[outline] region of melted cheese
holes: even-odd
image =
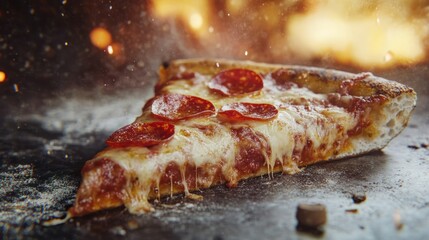
[[[296,104],[297,101],[303,103],[325,101],[328,97],[324,94],[317,94],[306,88],[299,88],[295,86],[287,90],[279,90],[268,75],[264,80],[264,87],[261,92],[242,96],[226,97],[215,94],[206,86],[211,77],[197,74],[195,78],[190,80],[179,80],[171,81],[163,88],[162,92],[175,93],[197,96],[211,101],[217,109],[225,104],[237,102],[268,103],[277,107],[279,111],[277,118],[267,121],[246,121],[238,123],[230,123],[220,122],[216,116],[189,119],[175,122],[175,135],[171,140],[150,148],[138,147],[108,149],[98,154],[97,158],[108,158],[116,162],[130,174],[128,183],[126,193],[129,199],[125,204],[132,214],[152,210],[147,198],[152,188],[159,187],[159,181],[169,163],[174,162],[179,166],[186,195],[194,197],[189,191],[185,177],[185,164],[187,163],[197,168],[210,164],[220,164],[226,181],[234,185],[240,180],[235,164],[237,149],[237,141],[232,134],[231,129],[241,126],[250,126],[254,131],[265,139],[269,147],[264,153],[268,174],[273,173],[276,162],[280,162],[284,173],[294,173],[300,170],[297,163],[308,141],[312,142],[312,148],[317,149],[316,156],[322,160],[327,159],[341,151],[341,144],[337,143],[345,140],[347,131],[355,126],[357,121],[352,115],[341,108],[332,106],[315,105],[310,107]],[[214,172],[212,176],[204,179],[196,176],[196,186],[211,187],[214,176]],[[135,121],[153,121],[151,114],[145,112]],[[209,126],[215,130],[207,137],[200,127]],[[294,100],[295,105],[288,105],[289,100]]]

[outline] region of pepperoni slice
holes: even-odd
[[[194,117],[214,115],[215,111],[215,107],[210,101],[194,96],[186,95],[171,93],[173,94],[166,94],[156,97],[150,101],[151,106],[150,107],[153,115],[160,119],[174,121],[186,119]],[[147,109],[149,106],[145,106]]]
[[[275,106],[270,104],[266,104],[248,103],[243,102],[239,103],[234,103],[225,105],[219,110],[218,115],[220,117],[231,121],[254,120],[268,120],[273,118],[277,116],[278,112]]]
[[[255,72],[250,70],[244,69],[229,69],[231,70],[222,71],[212,78],[208,85],[210,89],[220,93],[228,96],[241,94],[254,92],[259,90],[263,88],[263,81],[261,76]]]
[[[108,138],[106,142],[108,146],[113,147],[128,147],[133,146],[144,147],[153,146],[170,139],[174,134],[174,125],[166,122],[157,122],[145,123],[137,122],[126,126],[116,131]]]

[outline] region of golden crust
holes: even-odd
[[[160,78],[158,84],[163,84],[167,82],[169,78],[184,71],[213,75],[221,71],[232,68],[245,68],[250,69],[259,73],[264,74],[280,69],[284,69],[296,71],[299,74],[313,75],[310,81],[303,82],[303,87],[308,87],[312,84],[316,85],[319,83],[318,87],[323,88],[328,88],[330,89],[318,89],[327,93],[337,89],[329,88],[329,86],[335,86],[338,88],[340,83],[345,80],[352,79],[361,76],[365,77],[360,81],[356,82],[355,89],[356,96],[368,95],[368,91],[373,94],[382,94],[390,98],[394,98],[400,95],[405,94],[412,98],[416,97],[415,91],[411,88],[399,83],[375,76],[370,73],[363,73],[357,74],[336,70],[313,67],[291,65],[271,64],[248,61],[240,61],[221,59],[182,59],[172,61],[165,67],[161,67],[160,72]]]

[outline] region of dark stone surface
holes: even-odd
[[[128,122],[141,111],[135,104],[139,99],[139,94],[123,93],[119,92],[106,100],[81,97],[56,99],[56,103],[42,113],[29,111],[18,116],[10,114],[2,118],[0,129],[1,188],[0,195],[0,222],[3,239],[32,238],[40,239],[49,237],[73,239],[83,238],[120,238],[139,239],[143,238],[170,239],[245,239],[278,238],[303,239],[314,237],[311,233],[297,231],[296,208],[299,203],[320,203],[327,206],[328,220],[321,237],[329,239],[421,239],[428,235],[429,195],[428,181],[429,163],[429,119],[427,113],[428,97],[420,96],[418,106],[408,127],[382,151],[359,157],[314,165],[293,176],[277,174],[272,180],[265,176],[243,181],[234,189],[221,186],[202,191],[203,202],[196,202],[179,196],[156,203],[156,212],[136,217],[123,209],[115,209],[80,218],[59,226],[43,227],[40,223],[50,218],[64,216],[66,210],[72,203],[80,179],[79,172],[85,161],[103,147],[106,136],[117,127]],[[365,194],[367,200],[359,204],[353,203],[353,195]],[[124,114],[116,109],[131,109]],[[86,105],[88,110],[78,107]],[[116,104],[110,103],[116,99]]]
[[[167,59],[190,56],[177,50],[176,41],[170,37],[171,32],[144,33],[162,28],[165,23],[153,20],[145,12],[144,4],[130,7],[120,1],[62,1],[0,1],[0,42],[2,49],[0,56],[0,66],[8,75],[7,81],[0,86],[0,239],[7,239],[206,239],[314,239],[313,234],[296,230],[296,208],[299,203],[321,203],[327,206],[328,220],[319,239],[427,239],[429,235],[429,148],[429,83],[429,70],[426,64],[377,71],[375,74],[404,83],[416,89],[419,99],[415,113],[408,127],[382,151],[355,158],[314,165],[293,176],[277,174],[272,180],[265,176],[244,181],[232,189],[221,186],[202,191],[203,201],[197,202],[178,196],[155,204],[156,212],[140,216],[131,215],[121,208],[102,212],[76,219],[60,226],[43,227],[40,222],[57,217],[62,217],[73,201],[80,179],[80,170],[84,163],[104,147],[104,140],[113,130],[130,122],[139,114],[145,100],[151,96],[157,66]],[[119,63],[91,45],[88,39],[89,30],[98,25],[107,25],[116,38],[126,46],[125,60]],[[366,200],[358,205],[353,202],[352,195],[366,195]],[[326,63],[318,61],[317,66],[339,68],[330,62]],[[203,51],[196,56],[207,56]]]

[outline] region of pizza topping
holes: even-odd
[[[174,125],[166,122],[157,122],[145,123],[137,122],[126,126],[116,131],[108,138],[106,142],[108,146],[113,147],[146,147],[153,146],[170,139],[174,134]]]
[[[275,70],[272,74],[271,72],[271,78],[273,79],[276,86],[279,90],[287,90],[297,85],[296,83],[292,81],[292,80],[298,76],[298,73],[296,71],[288,69],[280,69],[276,71]]]
[[[148,102],[144,109],[150,108],[153,115],[160,119],[174,121],[192,118],[194,117],[207,116],[213,115],[215,112],[215,108],[213,104],[209,101],[198,97],[173,93],[174,94],[165,94],[155,98]]]
[[[337,93],[333,93],[327,95],[329,103],[330,103],[336,106],[341,107],[352,113],[358,113],[364,111],[369,107],[376,105],[379,106],[383,104],[387,99],[384,95],[362,96],[353,96],[347,95],[343,96]]]
[[[339,87],[338,92],[342,95],[359,95],[363,96],[368,95],[368,96],[373,94],[373,90],[369,87],[364,87],[363,85],[359,85],[357,88],[356,85],[358,82],[363,80],[372,75],[371,73],[359,73],[361,74],[356,74],[354,78],[349,79],[342,81]]]
[[[191,79],[195,77],[195,73],[193,72],[182,72],[180,73],[179,73],[170,77],[169,80],[186,80]]]
[[[222,71],[212,78],[208,85],[210,89],[225,95],[228,96],[236,95],[255,92],[263,88],[263,81],[261,76],[255,72],[250,70],[244,69],[229,69],[231,70]]]
[[[227,104],[221,107],[218,113],[218,117],[232,121],[253,120],[268,120],[273,118],[277,116],[278,112],[275,106],[270,104],[266,104],[248,103],[243,102],[237,103]]]

